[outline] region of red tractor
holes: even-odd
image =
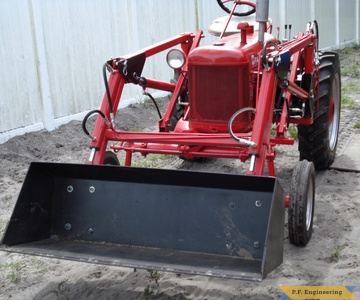
[[[261,280],[282,262],[283,254],[285,207],[288,207],[288,226],[290,243],[304,247],[311,239],[313,223],[315,194],[315,171],[329,167],[335,158],[340,116],[340,75],[339,56],[334,52],[323,52],[318,49],[319,29],[316,21],[309,23],[305,32],[281,41],[272,34],[272,23],[268,16],[269,0],[253,2],[240,0],[216,1],[229,15],[223,23],[215,23],[210,30],[220,38],[210,45],[199,46],[204,32],[184,33],[132,54],[107,61],[103,67],[105,94],[100,109],[89,112],[83,122],[83,129],[91,138],[91,154],[85,165],[38,163],[32,163],[2,243],[14,251],[107,264],[253,280]],[[147,90],[152,89],[170,92],[171,97],[165,113],[159,116],[158,132],[133,132],[117,130],[114,124],[115,115],[122,117],[118,108],[125,83],[139,85],[151,97]],[[158,153],[176,155],[188,160],[206,157],[238,159],[242,162],[249,161],[248,171],[243,175],[215,174],[197,172],[138,168],[130,168],[134,152],[143,154]],[[274,165],[276,145],[294,145],[294,138],[287,135],[290,124],[297,124],[300,160],[295,166],[289,195],[285,194],[277,179]],[[158,54],[167,49],[167,63],[174,71],[174,79],[170,82],[148,78],[142,71],[148,57]],[[94,114],[99,114],[93,133],[89,133],[86,127],[87,119]],[[125,150],[125,167],[108,165],[120,165],[116,154]],[[256,12],[256,18],[252,22],[248,16]]]

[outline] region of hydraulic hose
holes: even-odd
[[[153,97],[150,93],[146,92],[143,93],[143,94],[149,97],[152,101],[155,106],[158,113],[160,119],[162,119],[162,116],[159,108],[158,105]]]
[[[269,41],[266,42],[263,47],[261,57],[261,64],[264,69],[268,68],[267,67],[267,62],[266,58],[267,50],[268,45],[271,44],[275,46],[276,47],[278,47],[278,44],[274,42],[269,40]]]
[[[110,123],[112,128],[115,128],[114,118],[113,105],[111,97],[111,95],[108,83],[106,72],[106,70],[109,65],[108,63],[105,63],[103,67],[103,76],[106,93],[108,101],[108,103],[110,114]]]
[[[110,113],[113,114],[113,106],[111,98],[111,96],[108,84],[107,76],[106,72],[108,64],[106,62],[103,66],[103,76],[105,88],[107,96],[109,107]]]
[[[255,142],[241,138],[237,137],[234,133],[232,127],[234,121],[237,116],[243,113],[248,111],[252,111],[254,113],[256,112],[255,108],[250,107],[246,107],[239,110],[233,114],[228,123],[228,130],[231,136],[234,140],[239,142],[241,144],[245,145],[245,146],[254,148],[257,146]]]
[[[92,136],[89,132],[86,127],[86,123],[88,119],[91,115],[96,114],[94,113],[100,114],[107,126],[110,127],[110,123],[103,112],[99,110],[93,110],[86,114],[82,122],[82,128],[85,134],[90,137],[93,142],[94,140],[95,142],[96,138]]]

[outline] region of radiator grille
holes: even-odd
[[[248,74],[249,74],[247,66],[189,66],[189,81],[190,103],[191,107],[189,117],[189,121],[204,122],[227,123],[232,115],[238,110],[243,107],[248,106],[249,98]],[[247,118],[246,114],[237,118],[237,122],[241,122],[241,119]]]

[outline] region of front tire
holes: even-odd
[[[104,160],[103,164],[106,165],[111,165],[120,166],[120,163],[115,153],[111,151],[106,151],[105,154]]]
[[[300,246],[305,246],[310,241],[313,230],[313,223],[315,200],[315,169],[313,163],[306,160],[298,162],[294,169],[291,183],[289,207],[288,208],[288,226],[290,243]]]
[[[317,110],[314,115],[314,122],[310,125],[298,125],[298,134],[299,144],[300,160],[306,159],[313,162],[316,170],[326,169],[333,163],[335,158],[337,145],[340,120],[341,96],[341,81],[339,57],[337,53],[333,52],[320,52],[320,61],[319,90],[318,100],[319,105]]]

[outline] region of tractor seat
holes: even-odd
[[[228,36],[237,33],[241,32],[240,31],[237,27],[240,22],[248,22],[249,24],[254,26],[254,31],[258,31],[258,24],[255,20],[255,15],[249,15],[251,16],[244,17],[232,16],[232,17],[224,35],[224,36]],[[222,32],[224,28],[229,17],[230,16],[226,16],[215,19],[214,21],[213,21],[208,30],[211,35],[219,37]]]
[[[240,22],[246,22],[250,25],[254,25],[254,31],[258,31],[259,29],[259,23],[255,21],[255,16],[254,14],[249,16],[244,17],[232,16],[232,17],[227,28],[225,33],[224,36],[228,36],[237,33],[241,32],[240,31],[237,27]],[[219,37],[222,32],[222,31],[225,26],[228,19],[228,16],[224,16],[214,20],[210,26],[208,30],[210,34]],[[267,30],[270,30],[270,34],[272,30],[272,20],[273,19],[269,18],[267,24]]]

